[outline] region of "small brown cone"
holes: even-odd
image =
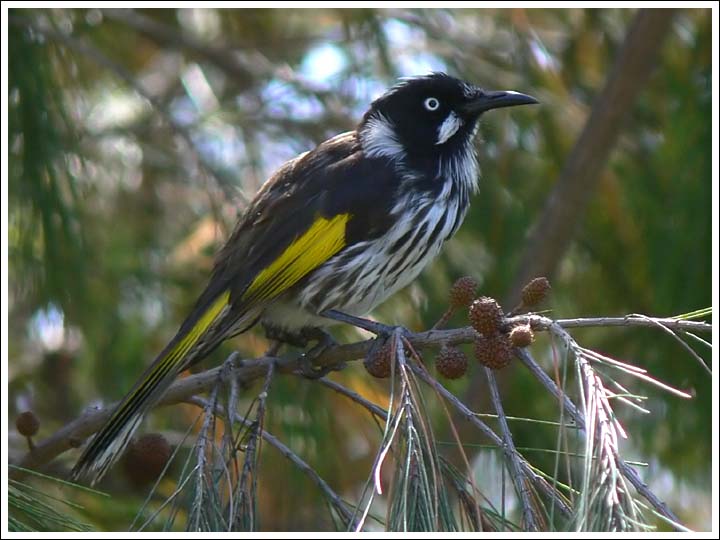
[[[489,338],[481,335],[476,337],[474,344],[474,353],[479,362],[486,366],[498,370],[508,365],[512,358],[512,346],[507,335],[501,334],[495,334]]]
[[[545,277],[536,277],[527,284],[522,290],[522,302],[525,307],[533,307],[545,300],[551,289],[550,281]]]
[[[135,487],[140,487],[155,481],[163,471],[172,453],[171,446],[163,435],[156,433],[147,433],[133,440],[128,446],[123,458],[123,469],[126,477]]]
[[[533,344],[535,337],[534,333],[529,324],[522,324],[514,327],[510,332],[509,337],[511,344],[515,347],[523,348]]]
[[[477,280],[470,276],[464,276],[455,281],[450,290],[449,299],[449,303],[452,308],[464,308],[469,306],[474,300],[479,284]]]
[[[504,314],[501,308],[495,299],[488,297],[480,297],[472,302],[469,309],[469,319],[472,325],[477,331],[486,336],[490,336],[499,332]]]
[[[392,349],[390,340],[388,341],[378,348],[365,358],[364,365],[368,373],[377,378],[386,378],[391,375]]]
[[[461,377],[467,372],[468,362],[465,353],[456,347],[445,345],[441,349],[436,358],[436,369],[440,374],[449,379],[456,379]]]
[[[33,411],[27,411],[20,414],[16,419],[16,428],[20,434],[26,437],[31,437],[38,433],[40,424],[39,420]]]

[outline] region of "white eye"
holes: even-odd
[[[424,107],[429,111],[434,111],[438,109],[440,105],[439,101],[435,98],[434,97],[430,97],[424,100]]]

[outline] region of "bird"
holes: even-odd
[[[203,359],[225,340],[250,329],[257,323],[288,337],[316,336],[313,331],[364,315],[414,280],[461,226],[479,182],[475,140],[481,116],[491,109],[539,103],[534,97],[514,91],[491,91],[442,72],[402,78],[371,103],[354,130],[336,135],[281,165],[261,187],[218,252],[207,284],[177,332],[111,413],[108,420],[86,447],[71,473],[71,479],[89,478],[93,486],[119,458],[148,410],[157,402],[179,373]]]

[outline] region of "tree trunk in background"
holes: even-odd
[[[512,306],[518,303],[522,287],[532,278],[538,276],[552,277],[571,243],[599,183],[610,154],[618,138],[624,120],[633,106],[635,99],[645,86],[655,65],[659,50],[670,29],[675,11],[671,9],[641,9],[637,14],[631,25],[613,68],[609,75],[604,88],[597,98],[584,128],[572,150],[541,216],[532,229],[505,305]]]
[[[645,86],[656,63],[657,55],[665,38],[669,32],[675,11],[671,9],[641,9],[632,23],[603,89],[597,98],[582,133],[573,147],[542,214],[531,231],[510,291],[503,303],[507,308],[519,304],[521,288],[535,276],[552,277],[572,241],[601,178],[602,173],[620,132],[624,118],[628,116],[637,96]],[[474,410],[486,410],[490,397],[476,389],[485,386],[483,371],[477,369],[463,399]],[[498,372],[498,384],[503,387],[509,373]],[[457,425],[464,426],[465,422],[458,421]]]

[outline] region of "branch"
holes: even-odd
[[[176,381],[155,407],[180,403],[211,388],[219,379],[223,382],[235,379],[241,383],[249,383],[264,376],[271,362],[276,362],[276,369],[282,374],[300,369],[300,357],[289,355],[283,357],[267,356],[250,360],[234,359],[226,370],[221,366]],[[70,449],[79,447],[84,439],[99,430],[109,417],[114,404],[105,408],[89,410],[45,439],[36,443],[35,448],[24,455],[14,464],[20,467],[34,469],[48,462]],[[659,323],[669,329],[702,332],[711,332],[712,326],[706,323],[669,318],[635,317],[601,318],[553,320],[539,315],[524,315],[507,319],[508,324],[529,323],[538,331],[548,329],[554,323],[563,328],[606,326],[641,326],[654,328]],[[454,345],[473,342],[476,332],[471,326],[447,330],[433,330],[417,333],[407,333],[407,337],[416,349],[438,349],[445,343]],[[330,367],[364,358],[374,343],[373,339],[328,348],[314,361],[318,367]],[[13,477],[22,474],[14,469],[10,472]],[[388,333],[392,333],[392,328],[387,326]]]
[[[471,423],[490,439],[498,447],[503,448],[503,440],[471,410],[439,382],[428,374],[426,370],[419,365],[414,363],[409,366],[424,382],[433,388],[454,407],[458,410],[464,419]],[[535,472],[531,465],[520,455],[516,453],[517,459],[524,475],[528,479],[547,496],[552,499],[562,513],[567,517],[571,516],[572,511],[560,493],[543,478]]]
[[[562,403],[564,408],[576,423],[581,430],[585,431],[586,427],[583,416],[578,410],[575,405],[535,361],[527,350],[519,348],[517,356],[520,360],[543,385]],[[630,467],[624,460],[620,460],[619,467],[622,473],[642,496],[651,504],[659,514],[670,520],[672,525],[678,530],[685,530],[677,525],[681,523],[677,516],[671,511],[667,505],[656,496],[640,478],[635,470]]]
[[[352,520],[352,516],[347,507],[347,504],[342,500],[319,474],[306,462],[276,437],[264,429],[260,429],[259,432],[262,438],[275,448],[311,479],[332,503],[344,520],[349,524]],[[230,415],[234,420],[248,427],[253,427],[253,422],[234,411]],[[193,397],[186,401],[203,409],[207,408],[209,404],[208,400],[196,397]],[[222,417],[227,414],[221,405],[216,404],[214,408],[215,414]]]
[[[314,97],[322,103],[325,109],[325,118],[312,121],[314,125],[335,126],[344,129],[352,129],[353,125],[349,122],[347,112],[338,108],[339,101],[350,103],[354,101],[352,94],[337,90],[325,89],[306,79],[285,65],[279,66],[256,49],[250,51],[240,45],[229,43],[222,45],[210,44],[176,28],[132,9],[104,9],[103,13],[104,17],[124,24],[160,47],[170,48],[187,53],[212,64],[226,74],[238,87],[237,91],[241,92],[258,87],[262,83],[275,79],[282,81],[290,85],[301,94]],[[295,128],[300,124],[294,123]]]
[[[522,502],[524,530],[535,532],[540,530],[538,523],[540,518],[535,515],[535,508],[530,499],[530,492],[528,484],[528,479],[523,468],[522,458],[516,449],[510,429],[508,425],[494,372],[489,367],[483,367],[489,386],[493,405],[496,411],[501,430],[503,442],[502,448],[506,456],[511,473],[511,479],[515,485],[515,489]]]
[[[177,29],[130,9],[105,9],[101,11],[104,17],[124,24],[145,37],[163,47],[183,51],[187,51],[214,64],[232,78],[234,83],[240,86],[241,90],[253,87],[256,81],[255,73],[250,62],[235,51],[224,47],[212,46],[186,32],[181,33]]]
[[[317,380],[317,382],[331,389],[357,403],[368,410],[372,414],[384,420],[387,420],[388,414],[386,410],[355,392],[336,382],[323,377]]]
[[[195,159],[200,168],[213,178],[226,197],[231,200],[238,196],[245,197],[234,188],[235,182],[231,177],[213,165],[207,157],[197,148],[190,131],[177,120],[161,100],[152,95],[131,72],[85,40],[81,40],[71,35],[58,31],[43,24],[23,16],[13,15],[8,18],[10,24],[31,29],[54,41],[87,57],[122,80],[139,95],[146,100],[170,129],[174,133],[181,138]],[[242,202],[247,203],[247,199]]]
[[[258,439],[259,433],[264,430],[266,405],[270,386],[274,373],[274,366],[272,362],[268,368],[262,390],[256,399],[258,403],[254,422],[251,423],[249,439],[246,445],[244,462],[241,477],[237,491],[240,496],[240,501],[247,510],[247,518],[250,522],[247,527],[241,527],[242,523],[241,517],[243,513],[239,511],[234,520],[234,530],[243,530],[256,531],[255,504],[257,497],[257,470],[259,466],[260,448]],[[228,432],[231,428],[234,419],[231,415],[224,431]],[[232,416],[237,413],[236,409],[227,409]],[[229,453],[235,451],[231,445],[226,449]]]
[[[712,325],[709,323],[672,318],[648,317],[641,315],[629,315],[622,317],[603,317],[587,318],[559,319],[554,322],[563,328],[598,327],[623,326],[656,327],[659,325],[672,330],[707,332],[712,332]],[[545,323],[551,319],[543,318]]]

